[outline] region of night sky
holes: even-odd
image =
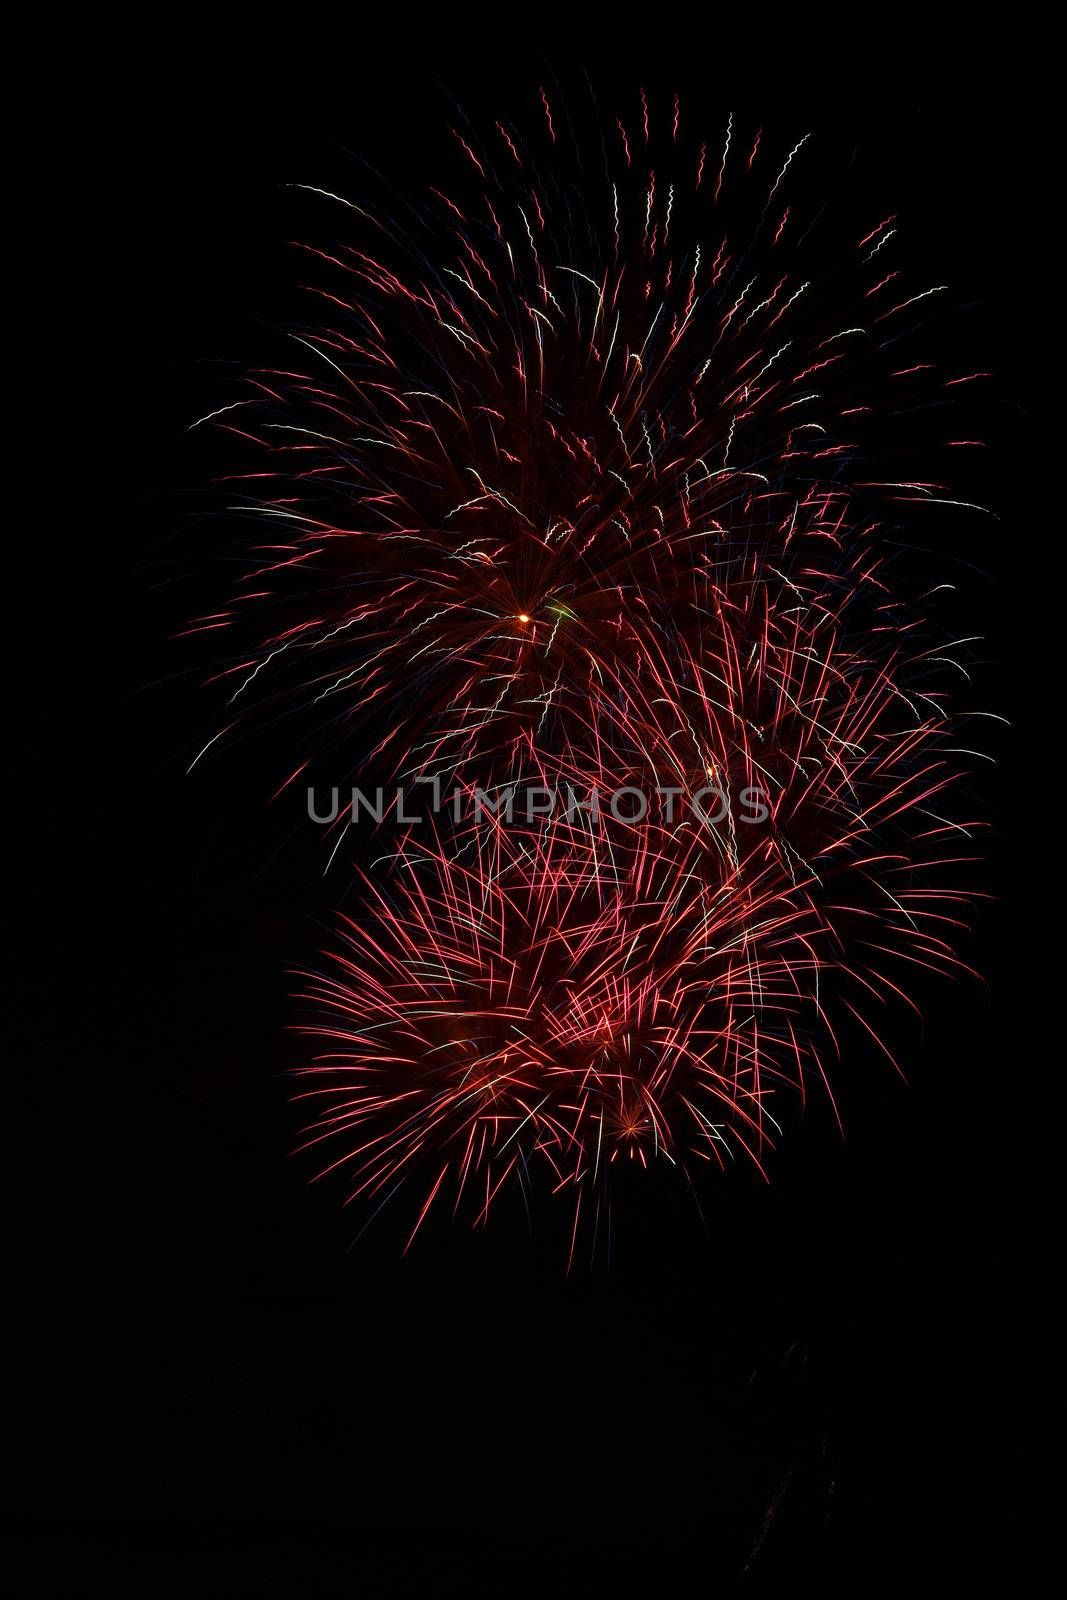
[[[703,1191],[704,1224],[687,1198],[621,1190],[611,1262],[564,1272],[559,1237],[506,1203],[484,1234],[431,1221],[409,1256],[387,1220],[354,1243],[361,1221],[293,1150],[298,1124],[284,1073],[294,1060],[289,970],[319,948],[337,900],[298,792],[267,808],[277,771],[268,742],[239,747],[186,779],[184,766],[217,725],[201,658],[172,638],[231,581],[209,477],[225,467],[220,444],[184,431],[224,396],[224,377],[270,349],[305,273],[287,241],[328,227],[285,184],[358,185],[358,155],[416,184],[448,111],[443,82],[474,116],[531,115],[539,63],[399,53],[291,73],[189,68],[133,83],[103,46],[92,72],[35,61],[19,122],[15,408],[27,434],[12,462],[8,612],[22,638],[10,676],[9,852],[20,897],[9,964],[16,1006],[6,1076],[18,1179],[6,1229],[16,1249],[5,1378],[12,1478],[5,1496],[16,1595],[74,1594],[92,1576],[116,1594],[709,1594],[734,1585],[841,1584],[863,1594],[872,1575],[933,1578],[957,1593],[978,1574],[1018,1573],[1031,1540],[1017,1494],[1030,1460],[1019,1440],[1035,1267],[1030,1193],[1048,1064],[1031,1037],[1035,852],[1050,823],[1030,809],[1036,596],[1052,546],[1035,395],[1046,356],[1048,206],[1019,74],[991,103],[972,74],[892,76],[881,87],[747,66],[729,79],[636,48],[628,61],[588,57],[602,92],[673,91],[714,130],[727,108],[856,148],[865,184],[907,219],[909,252],[972,307],[949,335],[974,364],[994,368],[981,492],[1001,517],[930,524],[930,574],[957,584],[967,633],[983,634],[980,702],[1017,724],[994,735],[976,804],[992,819],[974,931],[962,951],[985,981],[917,985],[923,1021],[895,1020],[906,1086],[880,1058],[844,1063],[839,1079],[847,1137],[814,1100],[772,1161],[772,1185],[738,1172]]]

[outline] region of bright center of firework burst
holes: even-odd
[[[528,624],[531,620],[530,616],[525,613],[520,613],[517,619],[522,625]]]

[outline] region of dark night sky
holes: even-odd
[[[169,637],[225,588],[200,488],[213,461],[182,430],[220,394],[220,363],[254,360],[290,308],[299,271],[285,242],[308,218],[282,185],[352,171],[352,150],[415,181],[445,113],[427,64],[390,59],[317,73],[188,72],[131,86],[103,48],[93,72],[38,64],[18,135],[20,422],[10,608],[24,631],[9,722],[15,753],[9,845],[23,902],[14,919],[15,1037],[7,1071],[10,1126],[27,1163],[7,1218],[17,1253],[6,1382],[13,1421],[12,1561],[28,1574],[17,1594],[67,1594],[89,1573],[123,1594],[444,1594],[706,1592],[742,1573],[770,1505],[778,1508],[745,1582],[852,1582],[917,1563],[959,1588],[976,1572],[1017,1569],[1030,1537],[1017,1517],[1018,1379],[1030,1310],[1030,1124],[1044,1092],[1023,1019],[1032,1009],[1027,881],[1039,824],[1020,820],[1028,716],[998,742],[987,892],[967,954],[987,979],[923,993],[923,1025],[898,1032],[911,1083],[868,1061],[846,1086],[847,1140],[816,1110],[791,1131],[768,1187],[745,1177],[706,1197],[707,1233],[683,1203],[648,1218],[629,1196],[613,1266],[563,1276],[557,1242],[506,1211],[485,1236],[434,1228],[406,1260],[388,1226],[349,1249],[358,1225],[292,1156],[286,967],[316,946],[333,901],[298,805],[265,814],[267,757],[251,752],[185,780],[182,765],[212,726],[195,659]],[[1004,520],[954,531],[930,562],[952,561],[973,630],[988,636],[985,704],[1014,716],[1034,678],[1034,562],[1023,550],[1038,523],[1035,379],[1043,358],[1041,263],[1048,227],[1025,83],[1010,66],[993,115],[968,61],[954,86],[896,77],[868,93],[820,79],[818,129],[859,147],[871,184],[907,215],[911,252],[979,305],[960,342],[998,372],[989,427],[998,444],[985,489]],[[785,98],[753,68],[728,90],[639,53],[644,83],[673,90],[713,127],[722,109],[809,125],[811,79]],[[475,68],[468,53],[437,68],[474,115],[528,106],[538,67]],[[598,82],[640,80],[594,54]]]

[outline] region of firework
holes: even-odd
[[[473,835],[463,863],[453,850],[404,851],[389,899],[367,881],[375,918],[351,923],[329,973],[309,976],[308,995],[325,1018],[312,1029],[330,1050],[304,1070],[307,1098],[321,1109],[309,1132],[309,1144],[332,1152],[321,1170],[342,1172],[354,1197],[386,1197],[428,1161],[440,1168],[418,1220],[443,1187],[457,1210],[466,1193],[479,1220],[509,1176],[528,1186],[542,1171],[552,1189],[572,1193],[575,1229],[587,1193],[597,1215],[612,1166],[620,1159],[685,1167],[694,1159],[722,1163],[740,1151],[758,1163],[776,1125],[771,1106],[780,1084],[802,1081],[804,1050],[790,1021],[820,963],[818,926],[803,898],[770,870],[707,879],[649,829],[641,840],[642,859],[625,872],[584,832],[565,822],[532,833],[496,828]]]
[[[384,884],[364,878],[364,910],[326,974],[307,980],[331,1052],[308,1068],[315,1116],[308,1139],[357,1196],[378,1205],[406,1184],[418,1192],[417,1225],[446,1194],[482,1219],[504,1183],[546,1184],[599,1214],[620,1159],[690,1169],[742,1153],[762,1167],[784,1089],[827,1082],[838,1005],[887,1050],[867,1011],[907,997],[909,967],[953,970],[970,824],[942,813],[961,773],[944,673],[958,664],[897,555],[899,522],[956,496],[912,467],[909,436],[920,393],[940,400],[978,374],[942,370],[929,355],[929,317],[945,287],[909,277],[892,215],[846,234],[799,172],[811,153],[806,136],[783,146],[729,118],[717,143],[688,137],[677,101],[658,122],[646,97],[631,123],[599,115],[587,147],[545,96],[538,131],[453,129],[460,176],[411,199],[331,196],[351,237],[310,251],[315,319],[293,332],[291,361],[251,373],[247,393],[211,417],[253,456],[228,482],[263,531],[231,607],[201,623],[235,641],[218,673],[236,720],[291,729],[289,782],[326,746],[391,780],[433,780],[473,794],[531,782],[556,790],[726,796],[722,815],[583,812],[510,829],[483,818],[401,837]],[[764,825],[741,826],[730,798],[758,793]]]

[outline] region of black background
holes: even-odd
[[[1033,110],[1039,97],[997,52],[950,75],[897,71],[876,87],[850,67],[716,72],[637,48],[625,62],[586,57],[602,91],[674,90],[715,135],[726,110],[857,146],[871,190],[906,217],[910,251],[978,307],[959,347],[996,370],[989,429],[997,450],[983,490],[1002,518],[953,523],[930,569],[963,585],[969,631],[987,635],[981,702],[1018,725],[988,741],[1002,762],[983,787],[995,821],[976,934],[965,952],[986,978],[921,993],[924,1025],[899,1032],[910,1085],[870,1059],[844,1081],[847,1139],[814,1107],[774,1161],[772,1186],[739,1176],[705,1197],[706,1232],[685,1202],[666,1215],[626,1204],[611,1263],[564,1274],[558,1238],[505,1210],[485,1235],[431,1227],[408,1258],[387,1224],[350,1249],[359,1223],[290,1151],[296,1126],[283,1075],[292,1058],[287,967],[317,946],[336,896],[296,802],[265,811],[269,763],[254,750],[182,775],[215,724],[196,658],[169,637],[225,593],[229,578],[198,496],[217,462],[186,426],[225,398],[225,375],[270,348],[303,273],[285,241],[312,231],[287,182],[353,187],[354,151],[412,182],[426,171],[453,91],[473,115],[531,116],[544,68],[515,54],[486,66],[471,49],[333,58],[326,38],[322,60],[129,74],[106,47],[60,69],[30,54],[19,148],[18,414],[28,427],[9,532],[11,622],[26,634],[13,675],[11,864],[28,895],[13,922],[17,1014],[5,1095],[24,1168],[8,1218],[18,1247],[8,1384],[13,1410],[12,1554],[24,1593],[69,1593],[90,1573],[124,1593],[314,1594],[709,1593],[726,1584],[846,1583],[859,1593],[885,1572],[967,1579],[1022,1568],[1030,1542],[1019,1399],[1030,1342],[1030,1138],[1041,1108],[1041,1062],[1025,1024],[1034,993],[1028,893],[1039,823],[1024,819],[1036,567],[1047,540],[1034,471],[1035,379],[1043,363],[1045,196]]]

